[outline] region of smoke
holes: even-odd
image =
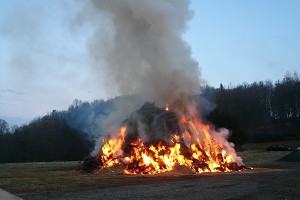
[[[116,103],[116,110],[110,114],[107,118],[100,120],[101,127],[106,127],[105,131],[119,123],[127,117],[128,120],[136,124],[140,136],[144,140],[148,140],[144,133],[146,126],[149,130],[149,124],[142,123],[142,119],[135,119],[136,115],[132,115],[128,119],[128,115],[141,106],[146,101],[155,101],[158,106],[163,107],[169,104],[176,113],[182,114],[195,113],[197,106],[192,96],[200,92],[200,86],[203,81],[200,78],[200,70],[196,61],[192,59],[190,48],[186,42],[182,39],[182,35],[187,28],[187,22],[192,17],[192,13],[189,7],[189,1],[175,0],[128,0],[124,1],[120,0],[93,0],[87,4],[78,16],[77,22],[82,23],[85,21],[91,25],[97,27],[89,42],[88,49],[92,64],[97,73],[105,74],[106,86],[107,91],[113,95],[135,95],[136,98],[130,98]],[[220,133],[214,132],[211,134],[215,141],[220,141],[224,149],[232,154],[240,164],[241,159],[237,157],[233,148],[233,144],[226,141],[229,132],[224,129]],[[151,132],[155,135],[155,139],[163,139],[163,135],[157,131]],[[95,153],[100,146],[96,146]],[[151,112],[148,108],[145,112]],[[146,116],[151,114],[146,113]],[[162,123],[166,122],[161,120]]]
[[[88,22],[93,24],[98,27],[89,41],[89,51],[91,58],[92,64],[98,72],[105,73],[106,79],[107,91],[113,95],[128,95],[137,94],[144,98],[143,100],[154,101],[160,106],[164,106],[168,103],[171,104],[179,100],[183,101],[188,96],[199,92],[200,84],[200,72],[197,62],[191,58],[191,50],[187,43],[182,39],[182,35],[186,29],[186,23],[192,17],[192,13],[189,7],[189,1],[173,0],[128,0],[124,1],[116,0],[92,0],[92,4],[87,4],[81,14]],[[77,19],[81,24],[84,19],[82,17]]]
[[[104,77],[106,92],[112,96],[121,95],[135,95],[120,101],[115,102],[115,110],[107,117],[99,119],[99,124],[102,129],[110,132],[124,120],[131,113],[141,106],[145,101],[156,102],[157,105],[163,107],[167,104],[172,105],[177,105],[174,108],[181,111],[186,109],[188,97],[199,92],[201,80],[198,64],[191,56],[191,50],[189,46],[181,37],[187,28],[187,21],[192,18],[192,13],[189,7],[189,1],[173,0],[128,0],[124,1],[118,0],[91,0],[84,5],[82,10],[78,14],[73,23],[81,26],[86,25],[93,27],[94,33],[91,37],[88,43],[88,48],[91,64],[96,73]],[[99,83],[103,83],[103,79]]]

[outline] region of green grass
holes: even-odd
[[[268,167],[276,165],[280,165],[276,161],[281,158],[291,153],[291,151],[275,151],[255,150],[248,150],[250,151],[246,151],[238,152],[238,155],[243,159],[243,163],[247,166],[252,167]]]
[[[90,190],[108,187],[113,187],[137,184],[145,184],[154,183],[162,181],[171,181],[183,179],[185,177],[162,175],[161,177],[157,176],[143,176],[121,175],[116,172],[112,173],[109,171],[98,174],[86,173],[79,172],[82,163],[75,161],[73,162],[50,162],[28,163],[12,163],[0,164],[0,188],[19,196],[25,198],[29,196],[46,194],[49,193],[60,193],[84,190]],[[252,150],[250,151],[237,152],[243,159],[245,165],[255,167],[266,166],[291,152],[269,152],[258,150]],[[197,177],[195,175],[189,178]]]
[[[97,188],[102,188],[107,186],[105,185],[117,186],[124,183],[119,181],[115,181],[115,179],[103,177],[91,174],[82,173],[78,170],[81,165],[79,162],[52,162],[46,163],[18,163],[0,164],[0,188],[1,188],[19,196],[24,197],[31,195],[49,193],[55,192],[56,193],[68,191],[73,191]],[[122,180],[124,182],[127,180]]]
[[[300,140],[288,140],[286,141],[269,142],[261,143],[251,143],[243,145],[242,148],[246,150],[266,150],[267,147],[272,145],[279,144],[283,144],[289,146],[300,146]]]
[[[147,184],[159,181],[155,176],[123,175],[109,172],[105,174],[101,174],[83,173],[78,170],[81,165],[79,162],[51,162],[47,163],[43,162],[44,163],[14,163],[0,164],[0,188],[16,195],[24,198],[29,196],[46,194],[49,193],[60,193],[84,190],[90,190],[109,187],[114,187],[137,184]],[[170,181],[179,179],[177,177],[168,177],[165,179]]]
[[[77,177],[82,175],[79,172],[74,170],[81,166],[78,162],[53,162],[51,163],[18,163],[0,164],[0,187],[13,193],[21,196],[33,194],[38,193],[43,193],[54,190],[66,189],[69,187],[74,187],[74,182],[68,182],[73,180]]]
[[[279,144],[283,144],[291,147],[295,147],[300,146],[300,140],[288,140],[284,141],[271,142],[259,143],[249,143],[242,146],[242,147],[245,151],[238,152],[238,154],[243,160],[244,164],[249,166],[256,167],[261,167],[273,165],[279,165],[275,161],[291,153],[291,151],[266,151],[266,148],[272,145]]]

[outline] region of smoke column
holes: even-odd
[[[89,43],[89,50],[92,60],[93,66],[97,68],[98,72],[105,73],[108,92],[120,95],[139,95],[144,100],[153,101],[164,107],[167,103],[171,104],[177,101],[182,101],[188,96],[192,94],[199,93],[200,79],[200,74],[197,62],[191,58],[191,50],[187,43],[183,41],[182,35],[186,29],[186,24],[193,14],[189,9],[189,1],[176,0],[93,0],[92,3],[85,7],[85,12],[92,16],[89,20],[93,21],[96,27],[101,20],[103,24],[96,30]],[[106,23],[106,27],[102,26]]]
[[[93,64],[99,72],[106,73],[108,90],[120,95],[136,95],[135,99],[129,102],[122,102],[116,112],[111,113],[107,119],[101,121],[102,128],[106,129],[105,125],[110,124],[118,123],[135,108],[144,101],[155,101],[159,106],[172,105],[175,112],[183,114],[188,114],[187,110],[196,109],[192,101],[187,101],[191,95],[199,93],[201,81],[199,68],[197,62],[192,59],[190,47],[182,40],[182,35],[186,29],[186,23],[191,18],[192,14],[189,8],[189,1],[181,0],[93,0],[85,9],[85,16],[87,13],[94,26],[101,24],[92,37],[89,44],[89,49]],[[233,144],[226,141],[229,132],[223,128],[219,133],[213,132],[211,136],[215,141],[219,141],[227,151],[233,155],[236,161],[241,162],[241,158],[237,156],[233,148]],[[108,26],[103,28],[103,24]]]

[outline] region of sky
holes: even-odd
[[[35,117],[42,116],[54,110],[65,110],[76,99],[91,101],[95,99],[106,99],[112,97],[105,93],[105,73],[92,71],[90,65],[86,46],[93,32],[94,28],[87,24],[79,26],[75,24],[75,19],[81,8],[79,1],[59,0],[46,1],[34,0],[0,0],[0,118],[6,120],[10,125],[27,123]],[[198,62],[202,77],[210,86],[219,87],[221,82],[224,86],[233,86],[247,82],[270,80],[274,82],[283,78],[287,71],[300,73],[300,1],[296,0],[243,0],[192,0],[190,6],[193,11],[193,17],[188,23],[188,28],[183,36],[184,40],[190,45],[193,58]]]

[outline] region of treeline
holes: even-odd
[[[89,155],[91,149],[94,145],[90,141],[81,136],[82,133],[70,127],[65,121],[45,118],[37,118],[27,125],[25,125],[15,129],[13,133],[0,134],[0,162],[22,162],[45,161],[57,161],[80,160]]]
[[[99,120],[108,116],[111,111],[115,110],[114,103],[121,101],[129,97],[117,97],[106,101],[102,100],[97,100],[90,102],[74,100],[73,104],[69,106],[68,110],[62,111],[58,111],[54,110],[50,113],[42,117],[38,117],[33,120],[27,125],[9,127],[9,124],[4,120],[0,118],[0,163],[9,162],[22,162],[45,161],[57,161],[82,160],[90,156],[90,154],[94,149],[96,139],[103,130],[99,124]]]
[[[208,115],[208,119],[213,122],[219,127],[226,127],[233,130],[233,134],[231,138],[235,143],[240,144],[247,142],[257,142],[274,141],[288,139],[299,138],[300,130],[300,82],[297,73],[287,73],[281,81],[277,81],[274,85],[271,81],[259,82],[255,82],[251,84],[244,83],[235,87],[230,87],[226,88],[221,85],[218,89],[207,87],[204,89],[204,93],[209,93],[210,96],[215,99],[217,107]]]
[[[200,102],[199,112],[202,113],[202,117],[213,124],[218,128],[224,127],[229,129],[232,133],[229,140],[240,146],[246,142],[260,142],[299,138],[300,130],[300,82],[297,74],[287,73],[283,79],[273,84],[271,81],[257,82],[250,84],[245,83],[234,87],[224,87],[221,83],[220,88],[215,88],[207,86],[201,89],[201,94],[197,96]],[[54,110],[50,113],[42,117],[38,117],[28,124],[19,127],[15,126],[10,127],[5,121],[0,119],[0,162],[20,162],[43,161],[81,160],[87,157],[94,148],[96,139],[104,130],[100,122],[116,109],[116,104],[120,105],[120,102],[129,101],[134,97],[123,96],[107,100],[97,100],[90,102],[75,100],[66,111],[58,111]]]

